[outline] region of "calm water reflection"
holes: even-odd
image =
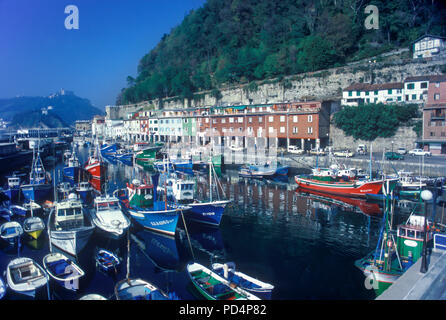
[[[190,285],[185,267],[188,261],[195,260],[207,266],[216,261],[233,261],[240,271],[275,285],[272,299],[373,299],[375,292],[365,289],[363,274],[353,266],[353,262],[369,253],[376,245],[382,212],[380,205],[340,198],[332,198],[319,194],[297,193],[293,180],[277,182],[254,181],[239,179],[236,171],[226,170],[220,178],[225,194],[234,201],[226,210],[219,228],[207,228],[187,222],[187,234],[182,222],[176,238],[170,238],[132,227],[130,255],[130,276],[143,278],[167,291],[174,290],[182,299],[195,299],[198,295]],[[86,273],[80,284],[80,291],[72,294],[52,283],[50,288],[54,298],[73,299],[89,293],[98,293],[108,298],[113,296],[114,284],[125,277],[127,250],[126,240],[117,241],[95,234],[77,260]],[[105,274],[97,269],[93,258],[96,248],[106,248],[115,252],[122,258],[122,266],[116,275]],[[109,191],[124,186],[130,179],[150,174],[119,163],[109,164]],[[38,241],[22,243],[21,256],[29,256],[41,264],[43,256],[49,252],[48,239],[46,234]],[[17,250],[3,247],[0,253],[0,270],[5,270],[7,263],[17,255]],[[207,174],[196,175],[198,197],[204,197],[208,191]],[[22,295],[9,293],[7,299],[23,299]],[[86,160],[86,149],[80,149],[80,160]],[[46,300],[46,292],[39,297]],[[187,235],[190,236],[191,249]]]

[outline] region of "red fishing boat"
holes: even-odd
[[[295,176],[295,180],[299,187],[299,188],[332,194],[343,195],[349,197],[366,197],[366,194],[377,194],[381,191],[384,180],[359,180],[352,177],[341,178],[337,176],[336,170],[330,169],[313,169],[313,175],[305,175]]]
[[[104,162],[103,162],[98,158],[94,156],[90,156],[84,166],[85,170],[89,172],[91,177],[89,181],[94,188],[99,191],[101,191],[102,186],[105,181],[106,173],[106,167]]]

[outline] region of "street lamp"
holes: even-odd
[[[423,245],[422,260],[420,270],[421,273],[426,273],[427,271],[427,263],[426,259],[427,247],[427,202],[431,200],[432,200],[433,196],[432,192],[428,190],[423,190],[421,193],[421,197],[424,201],[424,234]]]

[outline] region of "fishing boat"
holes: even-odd
[[[106,164],[99,158],[98,151],[91,153],[87,161],[84,165],[84,169],[89,173],[91,177],[89,182],[96,190],[101,191],[106,178]]]
[[[182,178],[178,177],[175,173],[172,173],[168,175],[162,175],[160,180],[160,184],[157,188],[158,195],[163,195],[166,193],[168,201],[173,202],[184,203],[188,203],[193,202],[194,198],[195,181],[191,179],[187,178]]]
[[[228,262],[223,264],[221,263],[213,263],[212,266],[213,271],[230,282],[233,287],[234,285],[252,293],[259,297],[266,299],[270,299],[274,286],[271,284],[263,282],[257,279],[235,270],[235,262]]]
[[[156,184],[157,186],[159,176],[156,175],[151,177],[153,184],[143,183],[135,178],[131,184],[127,183],[127,188],[115,191],[123,209],[131,218],[144,228],[150,230],[166,234],[171,236],[175,235],[177,223],[181,212],[189,209],[189,207],[177,205],[167,202],[167,200],[161,201],[157,200]]]
[[[250,178],[255,178],[259,179],[268,178],[272,178],[279,175],[282,176],[286,176],[288,173],[289,166],[277,166],[275,167],[268,164],[262,165],[247,165],[240,168],[239,173],[239,177]]]
[[[301,175],[295,176],[295,180],[299,188],[333,194],[355,197],[366,197],[366,193],[373,194],[377,194],[381,191],[383,183],[387,180],[365,180],[349,179],[346,181],[342,178],[337,177],[337,170],[331,169],[314,169],[312,175]],[[396,184],[397,179],[390,179],[389,181]]]
[[[89,204],[93,201],[95,190],[88,181],[81,181],[76,185],[75,190],[76,192],[84,203]]]
[[[120,260],[118,256],[112,252],[104,249],[99,249],[96,254],[95,256],[96,266],[98,267],[103,271],[107,273],[112,271],[115,273],[117,273],[120,267]]]
[[[13,242],[19,238],[23,233],[23,229],[19,222],[14,221],[10,221],[5,223],[0,226],[0,235],[2,239],[9,242]]]
[[[42,233],[45,228],[45,224],[43,220],[40,217],[36,216],[32,216],[25,219],[23,225],[23,229],[30,237],[34,239],[38,239]]]
[[[119,160],[123,162],[132,162],[133,160],[133,156],[134,156],[133,152],[130,152],[125,149],[118,149],[115,156],[117,160]]]
[[[8,265],[6,271],[7,282],[9,287],[14,291],[23,294],[30,296],[35,296],[36,290],[46,285],[48,281],[48,277],[46,273],[43,268],[32,259],[25,257],[13,259]]]
[[[101,147],[100,151],[103,156],[114,156],[116,153],[117,149],[117,145],[115,144],[103,144]]]
[[[187,204],[191,209],[185,212],[185,218],[201,223],[214,226],[219,226],[226,206],[232,201],[230,200],[221,200],[220,195],[219,188],[224,195],[224,191],[219,181],[213,165],[212,161],[209,161],[209,198],[203,201],[195,199],[193,202]],[[214,200],[213,196],[214,186],[217,196],[217,200]]]
[[[11,201],[12,202],[16,203],[21,201],[22,198],[23,200],[23,195],[20,187],[21,181],[20,177],[15,174],[11,176],[7,177],[7,183],[3,190],[4,193],[8,196]]]
[[[21,184],[21,189],[25,199],[29,200],[33,200],[34,202],[38,202],[46,200],[51,193],[53,188],[50,177],[45,170],[41,159],[39,149],[36,154],[34,151],[33,161],[29,177],[29,184]]]
[[[208,300],[260,300],[257,296],[239,287],[232,286],[230,282],[211,270],[198,263],[192,263],[187,265],[187,270],[190,280],[200,293]]]
[[[70,194],[68,198],[55,203],[54,207],[50,214],[48,221],[48,231],[51,244],[72,255],[75,256],[84,248],[91,236],[95,228],[95,226],[86,212],[81,202],[75,194]]]
[[[148,145],[143,146],[145,147],[139,147],[134,149],[135,153],[134,158],[136,163],[142,165],[143,167],[148,169],[153,168],[153,165],[156,160],[156,156],[158,151],[162,148],[162,145],[156,145],[152,146]]]
[[[79,279],[85,275],[85,272],[72,260],[66,256],[60,253],[51,253],[43,257],[43,263],[44,267],[47,272],[58,284],[67,289],[75,291],[75,290],[79,289]]]
[[[0,277],[0,300],[3,299],[3,298],[6,294],[6,285],[2,277]]]
[[[108,234],[111,234],[113,237],[118,238],[125,234],[130,225],[130,221],[123,213],[120,207],[118,198],[112,196],[107,195],[94,198],[94,207],[90,210],[90,214],[93,222],[99,229]]]
[[[81,167],[80,162],[76,154],[75,150],[73,150],[73,152],[70,157],[66,160],[65,165],[63,169],[63,176],[64,180],[73,184],[78,182],[83,176],[83,171]]]
[[[405,223],[399,224],[395,231],[392,225],[394,210],[394,206],[391,202],[393,197],[391,195],[384,200],[386,206],[379,238],[376,249],[363,258],[354,262],[355,266],[361,270],[367,278],[377,295],[381,294],[390,286],[411,266],[421,257],[424,239],[424,217],[421,213],[422,202],[415,208]],[[431,222],[425,221],[428,227],[427,242],[431,241],[433,235],[433,231],[437,229]],[[389,193],[385,193],[386,197]]]

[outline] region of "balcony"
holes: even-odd
[[[444,113],[443,115],[439,114],[441,115],[432,115],[431,117],[431,121],[445,121],[446,117]]]

